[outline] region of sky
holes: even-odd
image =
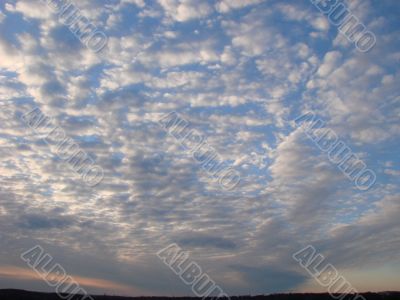
[[[125,295],[192,295],[191,289],[156,256],[157,252],[173,243],[179,245],[228,295],[302,291],[326,291],[291,256],[308,245],[313,245],[358,291],[398,290],[400,274],[400,161],[398,152],[400,128],[400,2],[396,0],[363,0],[343,1],[349,9],[377,39],[372,50],[361,52],[311,1],[239,0],[80,0],[72,3],[107,39],[104,48],[96,52],[79,40],[46,1],[4,0],[0,5],[0,287],[54,292],[19,256],[38,244],[89,292]],[[314,112],[376,176],[376,182],[367,190],[358,188],[294,120],[308,112]],[[96,186],[89,186],[21,117],[38,107],[104,171],[104,177]],[[200,164],[158,121],[173,113],[185,120],[241,179],[239,183],[228,190]]]

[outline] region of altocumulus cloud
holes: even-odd
[[[377,37],[376,47],[362,54],[309,1],[167,0],[83,0],[74,2],[85,17],[108,37],[106,46],[98,54],[91,51],[64,25],[44,1],[8,0],[0,2],[0,237],[1,241],[0,269],[23,268],[19,254],[39,243],[73,275],[88,279],[87,292],[144,295],[186,295],[191,292],[154,255],[171,243],[179,243],[228,294],[239,294],[302,290],[309,286],[309,279],[291,255],[309,243],[317,247],[338,270],[345,269],[351,273],[362,271],[377,278],[374,288],[381,289],[386,285],[375,269],[379,265],[399,275],[400,160],[398,155],[400,126],[398,89],[400,82],[398,1],[345,1],[353,12]],[[378,176],[375,184],[368,192],[359,191],[291,121],[310,111],[315,111]],[[37,107],[50,116],[104,172],[104,178],[98,186],[90,188],[60,159],[52,154],[47,144],[21,121],[21,116]],[[241,174],[241,184],[231,191],[225,191],[157,123],[160,117],[174,111],[189,121],[192,128],[200,132],[219,156]],[[24,280],[0,274],[0,288],[16,287],[49,290],[40,280]],[[368,289],[357,277],[348,277],[349,281],[360,290]],[[111,285],[89,284],[92,278]]]

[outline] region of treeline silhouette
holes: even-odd
[[[65,299],[74,300],[88,300],[91,298],[86,298],[82,295],[75,295],[70,298],[67,294],[61,297],[54,293],[30,292],[30,291],[10,289],[4,289],[0,291],[0,300],[67,300]],[[333,300],[334,298],[330,295],[326,293],[291,293],[289,294],[276,294],[252,296],[248,295],[242,296],[231,296],[230,300]],[[125,297],[101,295],[90,296],[95,300],[200,300],[203,298],[191,297]],[[371,292],[358,294],[363,296],[367,300],[400,300],[400,292],[388,292],[372,293]],[[355,295],[348,295],[340,300],[353,300],[351,299],[363,300]],[[215,298],[206,298],[203,300],[215,300]],[[335,299],[340,299],[340,295],[336,295]],[[224,300],[224,298],[220,298],[219,300]],[[225,300],[229,300],[226,297]]]

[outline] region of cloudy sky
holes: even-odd
[[[310,243],[360,291],[399,290],[400,266],[400,190],[399,186],[400,80],[400,3],[396,0],[354,0],[345,2],[351,11],[376,37],[376,45],[368,52],[361,52],[309,1],[235,0],[82,0],[74,2],[84,16],[108,37],[107,45],[97,54],[83,44],[43,0],[3,0],[0,7],[0,287],[52,291],[20,258],[21,253],[37,244],[41,246],[90,292],[129,295],[192,295],[190,290],[155,254],[173,242],[190,252],[190,257],[229,294],[248,294],[296,291],[325,291],[291,256]],[[309,111],[315,112],[376,175],[376,183],[367,191],[359,190],[292,120]],[[104,179],[95,187],[88,186],[20,117],[38,106],[104,170]],[[191,128],[201,133],[218,155],[240,175],[240,183],[231,190],[223,189],[180,144],[158,124],[159,118],[174,111],[189,122]]]

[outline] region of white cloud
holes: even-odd
[[[6,16],[0,9],[0,23],[2,23],[6,17]]]
[[[25,1],[17,1],[15,5],[14,5],[7,3],[6,6],[6,10],[10,12],[16,12],[20,13],[24,15],[24,17],[38,19],[46,19],[51,18],[52,14],[52,12],[48,6],[44,2],[30,1],[31,0]]]
[[[203,18],[207,16],[212,13],[212,7],[206,2],[197,1],[193,0],[158,0],[160,4],[163,8],[167,16],[172,19],[179,22],[185,22],[194,19]]]
[[[219,0],[219,1],[215,6],[218,12],[223,13],[227,13],[231,11],[232,10],[240,9],[249,6],[258,4],[263,2],[266,0],[251,0],[247,1],[233,0]]]

